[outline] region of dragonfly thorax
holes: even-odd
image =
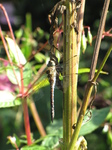
[[[54,60],[50,60],[47,66],[48,67],[56,66],[57,65],[55,61]]]

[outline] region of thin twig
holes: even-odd
[[[39,116],[37,111],[33,100],[32,99],[29,105],[30,109],[30,111],[31,111],[36,125],[39,131],[41,136],[43,137],[47,134],[46,133],[42,124]]]
[[[107,14],[110,1],[111,0],[105,0],[102,13],[100,22],[98,31],[96,39],[96,43],[95,44],[93,56],[91,66],[90,72],[90,76],[89,79],[91,80],[94,76],[97,63],[99,52],[101,42],[103,31],[105,25],[106,19]]]
[[[0,61],[6,62],[8,65],[10,63],[9,60],[8,60],[1,58],[0,57]],[[13,65],[19,68],[19,66],[17,64],[13,63]]]
[[[85,4],[85,0],[84,0],[81,2],[81,6],[79,10],[78,11],[78,32],[77,43],[77,47],[78,53],[80,56],[80,48],[81,38],[83,27],[83,22],[84,14]]]

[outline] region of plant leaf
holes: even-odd
[[[15,63],[16,62],[18,65],[21,64],[23,65],[26,64],[27,61],[26,60],[18,45],[10,38],[8,37],[4,38],[6,39],[9,49],[10,57],[11,55],[12,61],[13,59]]]
[[[14,66],[14,68],[16,75],[17,79],[16,81],[16,79],[15,76],[11,67],[7,67],[7,75],[9,79],[13,84],[17,84],[17,80],[19,81],[18,82],[20,86],[21,84],[21,79],[22,81],[20,74],[20,69],[19,68]],[[24,66],[23,75],[24,86],[26,86],[31,82],[32,76],[32,71],[30,63],[28,63]]]
[[[90,133],[97,129],[104,121],[110,110],[110,107],[105,107],[107,108],[104,108],[97,110],[96,109],[92,111],[92,116],[91,120],[86,123],[81,127],[80,134],[78,135],[82,136],[80,135],[85,135]]]
[[[62,127],[59,126],[62,126],[62,120],[56,121],[56,119],[53,123],[54,124],[47,127],[48,132],[52,135],[51,136],[46,138],[43,140],[42,145],[51,149],[52,147],[52,149],[56,147],[57,146],[59,146],[60,142],[59,144],[59,140],[62,138],[63,134],[63,130]]]
[[[46,147],[37,145],[32,145],[34,146],[25,146],[20,149],[21,150],[46,150],[46,149]],[[47,149],[47,150],[51,150],[49,149]]]
[[[90,68],[81,68],[78,70],[78,74],[87,73],[91,72],[90,71]],[[108,72],[102,71],[99,73],[104,74],[108,74]],[[99,71],[97,70],[96,68],[95,72]]]
[[[54,147],[59,146],[60,142],[59,144],[60,139],[62,139],[63,132],[62,128],[60,128],[54,132],[55,135],[54,136],[50,136],[50,137],[44,139],[42,143],[42,146],[44,146],[51,149],[56,148]]]
[[[41,53],[38,53],[34,56],[37,62],[41,63],[46,60],[46,56],[45,55]]]
[[[9,79],[12,83],[17,85],[17,81],[18,79],[19,86],[21,83],[20,71],[18,67],[13,66],[13,68],[14,68],[17,79],[17,80],[16,79],[12,69],[9,65],[6,69],[7,75]]]
[[[31,82],[32,78],[32,69],[30,63],[27,63],[24,68],[23,72],[23,76],[24,86],[26,86]]]
[[[21,101],[18,99],[14,99],[16,98],[11,92],[5,91],[0,91],[0,108],[13,107],[21,104]]]

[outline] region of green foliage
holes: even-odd
[[[46,60],[46,59],[45,55],[41,53],[38,53],[34,56],[36,60],[38,63],[44,63],[42,62]]]
[[[13,93],[6,91],[0,91],[0,108],[13,107],[20,105],[21,105],[21,103],[20,99],[16,99],[16,96],[13,95]]]
[[[20,149],[23,150],[38,150],[36,149],[41,150],[46,150],[46,147],[37,145],[32,145],[34,146],[25,146],[22,148]],[[49,149],[48,148],[48,150],[49,150]]]
[[[18,41],[21,41],[20,47],[21,47],[22,52],[24,55],[26,59],[28,59],[32,53],[32,49],[34,48],[34,49],[36,48],[38,43],[37,42],[34,38],[34,34],[33,36],[34,33],[32,31],[32,20],[31,15],[32,14],[28,13],[26,15],[26,23],[24,27],[25,28],[21,28],[16,31],[15,30],[16,39],[17,37]]]
[[[22,42],[22,46],[21,49],[26,58],[28,58],[31,54],[33,45],[32,36],[32,24],[31,26],[32,23],[31,18],[31,14],[27,13],[29,14],[26,14],[26,25],[24,29],[23,36],[24,38]]]
[[[19,83],[20,86],[21,84],[21,78],[20,69],[18,67],[14,67],[15,72],[17,77],[17,80],[16,79],[13,71],[11,65],[9,68],[9,65],[6,69],[7,73],[7,75],[10,81],[14,84],[18,84]],[[24,85],[27,86],[29,86],[27,85],[31,82],[32,76],[32,71],[30,63],[27,63],[24,68],[23,73],[23,77]],[[18,82],[16,81],[18,80]]]
[[[53,137],[51,133],[50,136],[46,138],[42,141],[42,145],[46,147],[46,148],[53,149],[58,146],[59,146],[59,142],[62,137],[62,132],[63,134],[62,129],[62,128],[57,129],[59,130],[54,130],[53,134],[55,135]]]
[[[6,37],[6,40],[8,44],[10,56],[13,62],[17,64],[22,64],[23,66],[26,62],[26,60],[18,45],[10,38]]]
[[[37,91],[38,93],[39,89],[40,89],[48,85],[49,85],[49,81],[46,75],[44,75],[40,78],[39,79],[35,85],[31,90],[32,93],[32,91],[35,92]]]
[[[88,119],[89,116],[87,116],[85,117],[83,122],[86,122],[82,124],[85,124],[83,125],[82,126],[80,132],[79,136],[80,135],[83,135],[88,134],[92,132],[98,128],[104,121],[108,114],[110,110],[110,108],[108,107],[106,108],[105,108],[97,110],[93,110],[90,115],[92,115],[90,117],[92,118]],[[90,121],[87,121],[88,120]]]
[[[12,135],[13,132],[18,132],[12,136],[16,137],[16,144],[23,150],[30,150],[41,149],[39,150],[51,149],[64,144],[62,138],[63,130],[62,125],[62,121],[58,120],[60,117],[60,111],[56,110],[56,119],[53,124],[49,124],[49,118],[48,120],[45,118],[47,113],[49,116],[49,101],[46,103],[50,96],[43,97],[39,102],[35,101],[37,105],[39,114],[41,117],[43,123],[46,128],[47,134],[44,138],[39,138],[41,137],[36,135],[40,133],[38,133],[37,128],[35,131],[34,122],[32,127],[32,131],[35,135],[36,140],[34,140],[34,144],[30,146],[27,146],[26,138],[22,139],[16,135],[24,134],[22,129],[23,123],[23,119],[18,119],[23,110],[19,110],[18,111],[19,107],[14,107],[21,105],[21,98],[18,98],[18,87],[14,92],[5,91],[0,91],[0,108],[7,108],[0,110],[1,129],[3,129],[3,133],[1,130],[1,140],[5,146],[6,141],[4,141],[8,135]],[[26,22],[24,27],[20,27],[15,33],[18,44],[15,45],[14,41],[11,38],[7,37],[6,38],[11,58],[15,64],[13,67],[15,71],[19,85],[21,85],[21,80],[25,81],[24,82],[25,89],[26,91],[30,84],[34,81],[35,75],[37,71],[42,65],[46,60],[46,54],[40,53],[36,54],[31,62],[27,62],[27,59],[32,55],[32,51],[38,49],[37,47],[40,41],[43,41],[49,38],[49,34],[39,27],[33,32],[32,25],[32,19],[30,14],[26,14]],[[92,117],[89,121],[86,115],[84,120],[85,124],[81,127],[80,135],[84,135],[88,134],[88,137],[92,138],[93,145],[92,149],[96,143],[99,138],[99,133],[94,132],[94,130],[98,129],[104,121],[110,125],[112,122],[112,114],[106,118],[106,117],[110,109],[110,107],[98,110],[96,109],[92,111]],[[92,38],[91,33],[88,33],[87,37],[88,38],[82,36],[83,39],[82,44],[82,49],[85,50],[86,48],[86,55],[81,55],[81,59],[80,68],[78,72],[80,74],[79,83],[79,90],[84,92],[84,87],[83,82],[81,82],[82,79],[86,80],[88,77],[86,73],[90,72],[89,66],[90,68],[91,55],[94,47],[89,46],[87,48],[87,39],[91,44]],[[102,74],[99,79],[100,83],[98,86],[98,94],[102,95],[106,99],[112,99],[111,74],[111,69],[109,69],[111,63],[111,59],[110,64],[108,62],[105,69],[100,73]],[[39,95],[39,90],[46,86],[46,89],[49,89],[49,83],[46,75],[42,76],[30,90],[28,94],[33,92],[33,93],[37,92]],[[13,84],[17,84],[11,65],[5,66],[0,62],[1,67],[0,72],[1,74],[6,72],[9,79]],[[111,131],[107,130],[106,134],[107,138],[104,143],[99,142],[103,144],[108,143],[108,146],[110,146],[112,142],[112,137],[111,126],[109,126]],[[59,103],[62,99],[62,94],[59,94],[58,90],[55,90],[56,96],[55,108],[56,106],[57,108]],[[109,41],[106,41],[100,49],[103,49],[102,53],[99,57],[99,63],[102,58],[103,53],[106,49],[105,47],[109,45]],[[19,58],[20,59],[20,64],[24,65],[23,66],[23,80],[21,77],[20,68],[15,66],[19,64]],[[96,21],[94,18],[94,27],[92,27],[92,33],[96,34],[93,28],[97,27]],[[85,24],[87,19],[90,20],[93,18],[88,19],[90,13],[88,13],[85,20]],[[105,75],[108,71],[109,73],[107,80]],[[8,107],[12,107],[9,112]],[[90,136],[94,134],[96,138]],[[49,90],[45,91],[48,94]],[[42,16],[41,18],[43,21],[44,19]],[[92,45],[94,46],[94,40]],[[1,145],[4,147],[1,141]],[[39,98],[37,96],[35,99]],[[102,137],[105,135],[100,135]],[[16,125],[19,124],[19,127]],[[13,128],[11,131],[11,127]],[[7,147],[4,149],[8,149]],[[38,20],[35,21],[38,22]],[[2,53],[2,48],[1,51]],[[18,57],[17,55],[18,52]]]

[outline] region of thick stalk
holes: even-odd
[[[69,148],[69,150],[74,150],[75,145],[75,144],[77,141],[77,140],[80,130],[84,117],[88,104],[91,94],[93,87],[94,84],[99,76],[100,72],[103,68],[112,50],[112,45],[111,45],[104,58],[95,76],[92,81],[88,81],[87,86],[85,93],[85,94],[81,110],[79,116],[79,117],[76,128],[73,134],[71,142]],[[75,149],[76,150],[77,148]]]
[[[64,96],[63,105],[63,141],[64,145],[63,149],[66,150],[68,150],[68,145],[71,139],[72,135],[72,126],[77,120],[77,71],[77,58],[76,41],[76,34],[74,29],[72,26],[72,25],[74,22],[74,17],[75,19],[74,13],[75,7],[75,3],[72,3],[68,1],[70,0],[66,0],[66,11],[64,15],[64,31],[63,52],[64,58],[63,63],[65,64],[64,67],[64,75],[65,77],[63,81],[64,91],[63,98]]]
[[[74,149],[75,148],[75,149],[76,150],[77,148],[76,149],[75,147],[76,145],[76,144],[80,130],[83,120],[88,104],[91,94],[93,87],[94,84],[92,83],[96,82],[97,77],[98,79],[99,74],[105,63],[108,57],[111,50],[111,48],[110,48],[108,53],[106,55],[106,59],[105,57],[101,65],[99,70],[96,75],[98,75],[93,79],[96,67],[99,51],[101,40],[102,35],[103,31],[102,29],[103,29],[105,24],[107,12],[110,1],[111,0],[105,0],[104,6],[103,9],[101,18],[99,27],[96,41],[93,57],[92,62],[90,75],[90,79],[92,80],[88,81],[86,89],[84,96],[83,102],[79,116],[77,124],[74,132],[69,146],[69,150],[74,150]]]

